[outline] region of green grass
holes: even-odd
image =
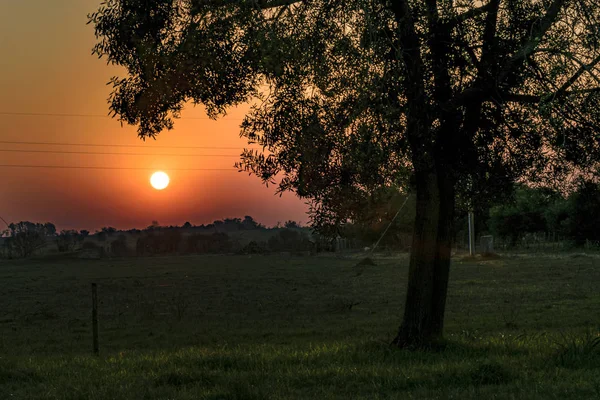
[[[101,260],[61,259],[0,262],[0,399],[445,399],[600,399],[600,259],[596,256],[520,255],[486,259],[457,258],[452,267],[445,327],[446,347],[427,351],[398,350],[389,346],[401,319],[407,274],[407,256],[375,257],[375,265],[356,266],[358,259],[327,257],[243,256],[178,257]],[[100,357],[91,355],[91,282],[98,283],[100,330]]]

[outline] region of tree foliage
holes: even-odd
[[[319,226],[335,226],[348,222],[348,206],[363,201],[379,188],[396,185],[416,193],[416,209],[407,299],[403,324],[396,342],[401,345],[429,341],[441,335],[446,297],[453,218],[456,207],[473,208],[472,201],[503,191],[518,179],[550,183],[574,172],[589,174],[600,159],[599,129],[600,97],[600,9],[594,0],[385,0],[307,1],[275,0],[245,1],[158,0],[149,5],[145,0],[108,0],[90,18],[99,40],[93,52],[127,69],[128,76],[114,79],[109,109],[124,122],[138,125],[141,138],[154,137],[162,130],[171,128],[186,101],[203,104],[211,117],[225,113],[227,107],[249,101],[254,104],[241,125],[241,135],[264,150],[245,150],[238,167],[311,201],[311,219]]]
[[[578,189],[569,198],[570,211],[569,226],[571,235],[577,245],[583,245],[588,240],[600,245],[600,230],[598,226],[600,223],[600,186],[597,182],[581,181],[578,185]]]
[[[22,221],[17,223],[11,223],[8,227],[8,237],[6,238],[5,245],[11,255],[24,258],[31,256],[35,251],[45,246],[49,237],[53,236],[57,232],[53,223],[35,223],[27,221]]]

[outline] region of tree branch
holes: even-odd
[[[251,1],[245,0],[192,0],[192,6],[194,9],[207,8],[213,8],[221,6],[242,5],[248,6],[249,5],[257,9],[261,10],[291,5],[295,3],[301,2],[304,0],[255,0]]]
[[[588,71],[595,66],[600,62],[600,54],[589,64],[585,65],[581,65],[578,71],[572,76],[561,86],[557,92],[558,95],[567,91],[579,78],[582,75],[587,71]]]
[[[500,96],[500,100],[503,102],[513,102],[527,104],[537,104],[542,102],[546,99],[551,99],[553,100],[562,99],[573,95],[584,94],[600,93],[600,87],[595,87],[593,88],[571,91],[556,92],[551,94],[540,96],[542,95],[533,95],[513,93],[502,93]]]
[[[556,20],[561,9],[568,0],[554,0],[537,26],[532,27],[529,37],[523,46],[508,62],[499,75],[498,81],[502,84],[505,84],[504,80],[510,75],[514,73],[516,68],[530,55],[533,53],[549,29]]]
[[[478,16],[487,12],[491,8],[493,1],[490,1],[490,3],[480,7],[472,9],[461,14],[459,14],[444,23],[448,29],[451,29],[470,19]]]
[[[547,48],[538,48],[535,53],[545,53],[558,54],[568,58],[576,63],[581,67],[587,67],[586,69],[590,76],[600,85],[600,77],[591,72],[591,69],[595,66],[597,62],[593,61],[589,65],[584,62],[575,56],[571,52],[563,51],[559,49]],[[528,61],[531,62],[531,60]]]

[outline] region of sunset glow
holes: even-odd
[[[159,171],[157,172],[156,172],[152,175],[150,180],[152,187],[158,190],[162,190],[166,188],[169,184],[170,180],[168,175],[165,172]]]
[[[215,120],[208,119],[204,107],[187,104],[171,131],[161,133],[156,140],[140,141],[135,128],[108,116],[107,100],[112,89],[107,83],[114,76],[124,76],[126,72],[92,55],[91,50],[96,43],[93,27],[86,24],[88,13],[98,8],[100,1],[56,2],[34,0],[25,2],[2,2],[0,51],[2,58],[0,65],[0,140],[12,143],[0,143],[2,164],[29,167],[0,167],[0,206],[0,215],[10,223],[20,221],[53,222],[61,229],[86,229],[92,231],[108,226],[125,229],[146,227],[155,218],[165,225],[180,225],[187,221],[196,224],[207,224],[219,219],[249,215],[269,226],[290,219],[307,223],[306,205],[289,192],[282,197],[275,196],[275,188],[263,185],[261,179],[238,172],[233,165],[248,142],[239,137],[241,121],[250,108],[245,104],[229,110],[226,116]],[[165,190],[155,190],[148,180],[155,171],[164,171],[169,175],[170,183]]]

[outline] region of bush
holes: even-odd
[[[99,248],[99,247],[95,242],[87,241],[88,242],[84,242],[82,246],[82,249],[87,250],[95,250]]]
[[[157,232],[153,231],[150,231],[136,241],[136,253],[138,256],[162,254],[173,254],[178,253],[182,238],[181,232],[176,229],[169,229]]]
[[[187,251],[191,253],[197,253],[201,254],[212,253],[210,254],[225,253],[231,251],[232,247],[232,243],[228,235],[224,233],[214,233],[210,235],[204,234],[195,234],[188,237],[187,242]]]
[[[292,229],[284,228],[277,233],[276,235],[271,237],[268,242],[269,250],[277,252],[295,252],[308,251],[313,249],[314,245],[304,233]]]
[[[117,257],[124,257],[129,255],[130,253],[129,249],[127,245],[126,239],[123,235],[123,237],[119,237],[118,239],[111,242],[110,248],[111,254]]]
[[[266,244],[265,242],[261,242],[251,241],[245,246],[241,249],[240,253],[243,254],[264,254],[268,253],[268,249]]]
[[[577,246],[581,246],[585,244],[587,240],[594,242],[600,241],[600,231],[598,228],[598,221],[600,221],[600,185],[590,182],[581,182],[576,192],[570,196],[569,201],[571,214],[569,223],[570,233]]]

